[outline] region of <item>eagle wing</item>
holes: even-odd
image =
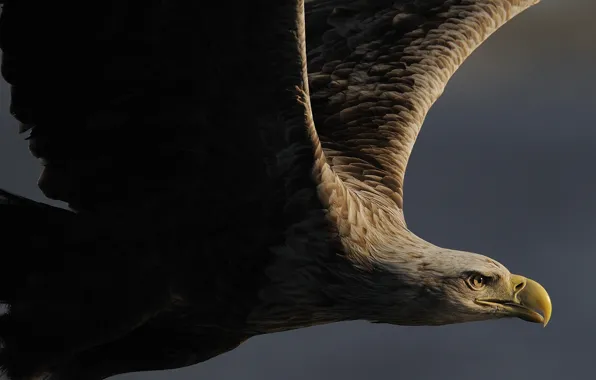
[[[85,220],[104,225],[107,232],[95,241],[96,229],[82,225],[73,232],[79,242],[89,236],[94,245],[73,248],[72,276],[77,276],[77,291],[101,288],[101,295],[114,291],[109,308],[100,302],[80,302],[83,297],[62,296],[73,286],[62,272],[41,294],[52,294],[52,312],[29,313],[29,303],[19,309],[25,316],[45,323],[32,323],[45,334],[19,334],[19,348],[48,344],[46,336],[59,336],[65,343],[51,356],[13,358],[14,344],[3,345],[2,363],[16,377],[28,375],[70,358],[57,372],[65,380],[91,371],[99,376],[193,364],[234,347],[247,337],[241,330],[260,287],[258,274],[268,256],[267,247],[283,237],[284,223],[272,224],[287,196],[267,193],[278,188],[303,198],[300,185],[308,189],[313,160],[310,136],[304,131],[308,115],[304,100],[307,84],[302,1],[277,0],[210,2],[175,0],[122,1],[66,0],[50,4],[44,0],[8,0],[0,18],[0,47],[2,51],[2,74],[12,87],[11,110],[30,134],[30,150],[46,164],[39,186],[49,197],[65,201]],[[201,310],[185,327],[226,325],[238,334],[218,334],[215,327],[189,341],[179,339],[180,319],[187,310],[168,311],[169,286],[186,291],[187,303]],[[137,271],[159,289],[135,287]],[[146,268],[168,268],[157,282]],[[39,59],[49,45],[53,55]],[[14,311],[2,326],[12,326]],[[149,301],[138,307],[130,298]],[[281,180],[281,187],[263,183]],[[103,326],[119,326],[107,333]],[[92,322],[109,318],[111,323]]]
[[[311,100],[316,128],[328,163],[343,181],[363,195],[372,194],[376,197],[389,198],[403,211],[403,189],[406,166],[417,136],[429,109],[442,93],[448,81],[460,65],[478,46],[507,21],[539,0],[313,0],[306,3],[307,41]]]
[[[250,1],[211,2],[208,7],[200,2],[150,0],[145,2],[92,0],[84,3],[69,0],[53,3],[42,0],[11,0],[4,2],[0,22],[0,47],[2,51],[2,74],[11,87],[11,111],[21,123],[21,131],[30,133],[30,151],[45,164],[38,185],[49,198],[65,201],[76,211],[104,209],[107,203],[141,202],[145,194],[174,194],[181,181],[194,189],[184,191],[209,197],[208,191],[216,186],[227,188],[245,184],[238,197],[258,197],[259,183],[268,180],[264,169],[259,179],[255,168],[262,166],[263,156],[274,157],[296,135],[289,132],[293,127],[304,128],[304,105],[296,101],[298,88],[304,89],[306,81],[296,30],[296,2]]]

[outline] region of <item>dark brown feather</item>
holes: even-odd
[[[532,2],[524,0],[404,0],[400,1],[380,0],[319,0],[306,3],[308,57],[312,105],[318,134],[330,165],[342,179],[352,178],[363,182],[364,171],[375,171],[375,179],[370,178],[366,183],[376,189],[379,196],[390,197],[399,208],[403,208],[404,175],[408,159],[427,112],[442,92],[449,78],[470,53],[500,25],[501,20],[509,19]],[[352,165],[343,163],[346,158],[359,157]]]

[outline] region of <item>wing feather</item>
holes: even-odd
[[[313,0],[306,4],[308,61],[312,109],[318,134],[328,162],[336,173],[349,187],[374,192],[377,196],[390,197],[402,210],[404,174],[409,157],[418,134],[429,109],[442,93],[449,79],[468,56],[496,30],[513,17],[538,1],[534,0],[348,0]]]

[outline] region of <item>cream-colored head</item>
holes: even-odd
[[[395,308],[378,322],[413,325],[439,325],[513,317],[532,322],[542,323],[545,327],[551,317],[552,307],[550,297],[542,285],[526,277],[513,274],[503,265],[485,256],[475,253],[444,249],[430,245],[417,250],[406,247],[401,248],[399,253],[384,256],[377,261],[377,268],[384,273],[385,281],[397,283],[395,297],[399,300]],[[385,276],[393,277],[393,281]]]

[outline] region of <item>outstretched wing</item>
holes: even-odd
[[[539,0],[313,0],[306,3],[307,41],[311,99],[316,128],[328,161],[339,177],[362,194],[370,193],[390,198],[403,210],[403,188],[406,165],[419,131],[429,109],[442,93],[450,77],[475,48],[506,22]]]

